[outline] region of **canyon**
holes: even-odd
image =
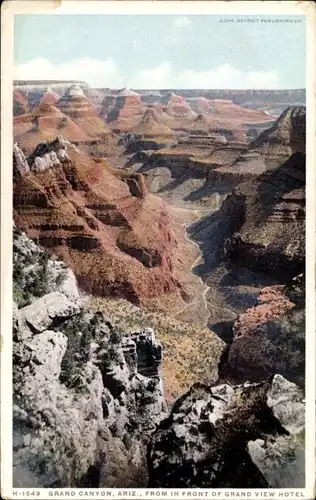
[[[303,91],[229,91],[93,89],[83,82],[16,82],[14,94],[13,202],[14,208],[14,339],[16,346],[17,426],[25,419],[28,438],[18,433],[16,440],[16,478],[45,486],[154,487],[285,487],[281,471],[294,484],[303,483],[305,354],[305,111]],[[59,436],[55,426],[65,418],[61,407],[78,411],[84,436],[92,438],[85,452],[72,444],[76,430],[70,426],[69,434]],[[42,458],[40,449],[50,436],[60,444],[66,467],[75,462],[73,477],[66,477],[51,454]],[[52,398],[51,417],[43,415],[30,424],[47,398]],[[43,286],[34,279],[38,271],[47,285]],[[94,416],[87,417],[89,402],[93,401]],[[238,443],[240,467],[232,450]],[[30,455],[37,465],[31,472],[28,463]],[[282,410],[276,403],[288,393]],[[44,355],[52,350],[50,362]]]
[[[46,488],[76,488],[203,487],[268,488],[303,487],[305,481],[304,450],[304,395],[300,388],[280,375],[274,375],[263,382],[234,385],[218,382],[212,385],[197,382],[168,409],[162,381],[163,349],[152,328],[134,329],[131,333],[118,327],[109,314],[91,310],[88,297],[81,294],[73,271],[58,259],[50,257],[18,228],[13,227],[13,262],[14,282],[13,299],[13,487]]]

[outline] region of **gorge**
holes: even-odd
[[[299,105],[287,106],[280,97],[281,116],[266,114],[253,95],[162,91],[156,94],[144,91],[92,89],[80,82],[38,84],[18,82],[14,97],[14,146],[13,150],[14,216],[14,408],[14,477],[17,486],[61,487],[147,487],[262,488],[304,484],[305,289],[305,109],[295,93]],[[253,107],[243,104],[253,98]],[[77,416],[78,428],[71,421]]]

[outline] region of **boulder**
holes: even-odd
[[[61,370],[61,361],[66,351],[67,341],[67,337],[60,332],[50,331],[46,331],[37,335],[36,335],[25,343],[25,348],[31,352],[31,361],[33,365],[36,365],[36,373],[47,374],[49,379],[50,377],[58,378]]]
[[[295,384],[288,381],[279,375],[276,375],[270,388],[267,394],[267,403],[270,408],[283,427],[290,434],[281,436],[274,440],[272,439],[264,440],[260,439],[248,442],[248,450],[252,460],[265,477],[272,488],[298,488],[300,484],[305,485],[305,417],[304,406],[302,398],[302,393]]]
[[[53,292],[38,299],[28,306],[24,307],[21,311],[21,316],[26,323],[32,330],[35,333],[39,333],[44,331],[54,323],[67,318],[79,311],[80,308],[78,304],[70,301],[65,295],[60,292]]]

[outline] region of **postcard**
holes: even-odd
[[[314,499],[315,490],[315,187],[315,35],[316,11],[314,2],[174,1],[6,1],[2,2],[1,155],[1,266],[2,404],[1,408],[2,494],[4,499],[49,498],[223,499],[234,498]]]

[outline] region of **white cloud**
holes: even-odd
[[[15,70],[15,79],[25,80],[30,79],[35,80],[39,79],[82,80],[95,87],[108,87],[119,88],[125,86],[133,88],[186,88],[207,89],[218,88],[237,89],[250,88],[254,89],[266,88],[275,89],[279,88],[279,80],[278,73],[271,71],[257,71],[253,70],[241,71],[230,65],[226,64],[207,71],[199,71],[184,69],[179,71],[175,69],[171,62],[166,61],[154,67],[134,71],[130,74],[124,74],[113,59],[102,60],[83,58],[70,61],[68,63],[54,64],[43,58],[37,58],[17,66]]]
[[[163,63],[153,68],[141,70],[138,74],[135,75],[133,85],[134,87],[145,88],[168,88],[168,82],[171,82],[174,76],[172,70],[172,66],[170,62],[163,62]]]
[[[174,20],[173,27],[176,29],[182,29],[187,26],[191,24],[191,20],[187,17],[178,17]]]
[[[119,70],[114,60],[111,59],[101,60],[86,58],[80,58],[64,63],[54,64],[43,58],[37,58],[16,66],[14,75],[15,79],[22,80],[32,79],[33,80],[41,79],[64,80],[84,80],[92,86],[97,86],[111,85],[112,80],[116,84],[119,74]]]
[[[135,74],[129,86],[137,88],[187,88],[204,89],[225,88],[229,89],[248,88],[256,89],[269,88],[269,89],[278,88],[279,83],[278,74],[271,71],[241,71],[229,65],[222,65],[212,70],[206,71],[183,70],[179,72],[175,70],[170,62],[164,62],[154,68],[142,70]]]

